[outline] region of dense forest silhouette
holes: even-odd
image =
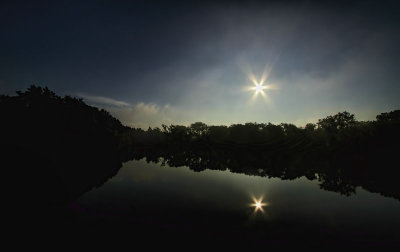
[[[309,123],[303,127],[298,127],[292,124],[250,123],[225,126],[210,126],[198,121],[189,126],[173,125],[144,129],[124,126],[106,111],[85,104],[83,100],[68,96],[61,98],[47,88],[32,86],[24,92],[18,91],[16,96],[0,96],[0,110],[3,121],[0,125],[2,161],[7,172],[17,180],[9,182],[14,200],[37,205],[52,205],[70,202],[95,186],[99,186],[117,173],[124,161],[146,158],[148,162],[159,162],[173,167],[187,166],[194,171],[201,171],[207,169],[222,170],[256,176],[294,179],[304,176],[311,180],[317,179],[322,189],[349,195],[353,194],[359,186],[369,191],[374,192],[400,200],[400,188],[398,184],[398,146],[400,139],[400,109],[378,115],[374,121],[357,121],[354,115],[346,111],[321,119],[315,124]]]
[[[4,168],[16,179],[10,187],[14,194],[12,199],[19,202],[29,202],[35,205],[50,205],[68,202],[76,198],[94,186],[100,185],[121,168],[121,159],[119,155],[119,134],[126,128],[106,111],[86,105],[82,100],[68,96],[61,98],[47,88],[32,86],[25,92],[18,91],[16,96],[0,96],[0,108],[2,120],[0,125],[2,162],[6,164]]]

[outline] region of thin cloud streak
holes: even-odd
[[[99,107],[107,110],[114,116],[121,121],[121,123],[130,127],[147,129],[149,127],[161,127],[162,124],[180,124],[187,125],[191,123],[191,121],[186,120],[191,118],[189,111],[179,109],[168,104],[161,106],[155,103],[148,103],[140,102],[133,105],[123,101],[101,96],[95,96],[84,94],[78,94],[78,97],[84,98],[84,101],[91,105]]]
[[[123,107],[132,106],[128,103],[123,101],[116,100],[111,98],[100,96],[94,96],[83,94],[77,94],[77,96],[82,98],[90,104],[99,105],[110,106],[119,107]]]

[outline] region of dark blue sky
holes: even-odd
[[[359,120],[372,120],[378,113],[400,108],[399,66],[400,60],[400,10],[394,1],[322,2],[307,1],[299,3],[294,1],[275,2],[239,1],[228,3],[223,1],[200,3],[173,1],[160,3],[144,1],[42,1],[20,2],[10,1],[0,5],[0,92],[10,94],[34,84],[48,87],[60,95],[69,94],[82,97],[89,103],[108,109],[125,124],[143,127],[174,123],[186,124],[199,120],[211,124],[226,124],[249,122],[290,122],[300,125],[346,109],[355,114]],[[253,97],[255,92],[245,89],[254,85],[250,79],[252,73],[259,82],[264,72],[269,74],[264,84],[275,88],[265,90],[266,96]]]

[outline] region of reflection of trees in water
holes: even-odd
[[[201,171],[206,169],[223,170],[250,175],[286,179],[294,179],[304,176],[311,180],[318,179],[322,189],[338,192],[344,195],[350,195],[356,193],[356,187],[360,186],[369,191],[400,199],[400,190],[397,179],[400,172],[394,164],[398,163],[398,144],[400,140],[400,109],[392,112],[379,114],[376,121],[360,122],[355,120],[355,116],[345,111],[319,120],[317,124],[308,124],[303,128],[299,128],[292,124],[283,123],[279,125],[260,123],[235,124],[230,126],[208,126],[203,123],[195,123],[187,127],[176,125],[167,126],[163,124],[163,130],[150,128],[146,131],[136,131],[131,138],[135,140],[133,144],[128,146],[136,159],[145,157],[148,161],[159,162],[163,158],[163,163],[173,167],[180,166],[188,166],[194,171]]]
[[[359,156],[350,155],[346,153],[334,153],[316,148],[302,148],[276,152],[265,150],[261,148],[248,148],[241,146],[215,146],[192,145],[188,146],[168,146],[168,148],[157,148],[136,150],[132,158],[137,159],[146,158],[147,162],[155,162],[172,167],[187,166],[192,170],[198,172],[208,169],[213,170],[229,170],[230,172],[263,177],[291,180],[304,176],[311,180],[318,180],[321,189],[337,192],[347,196],[356,193],[356,187],[360,186],[369,191],[400,199],[400,189],[397,185],[397,179],[393,178],[397,171],[385,166],[388,162],[381,162],[381,166],[376,166],[377,157]]]

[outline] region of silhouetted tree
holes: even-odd
[[[189,128],[189,133],[193,136],[198,137],[207,134],[208,127],[205,123],[199,122],[194,122],[196,123],[192,123]]]
[[[400,110],[397,110],[386,113],[381,113],[381,114],[376,116],[377,122],[383,122],[387,123],[390,122],[394,122],[399,123],[400,121]]]
[[[313,132],[316,128],[317,125],[312,123],[307,123],[305,126],[305,130],[308,132]]]
[[[350,114],[349,112],[345,111],[344,112],[340,112],[332,116],[329,116],[323,119],[319,119],[317,124],[319,128],[325,129],[329,131],[335,131],[354,126],[355,122],[355,119],[354,114]]]

